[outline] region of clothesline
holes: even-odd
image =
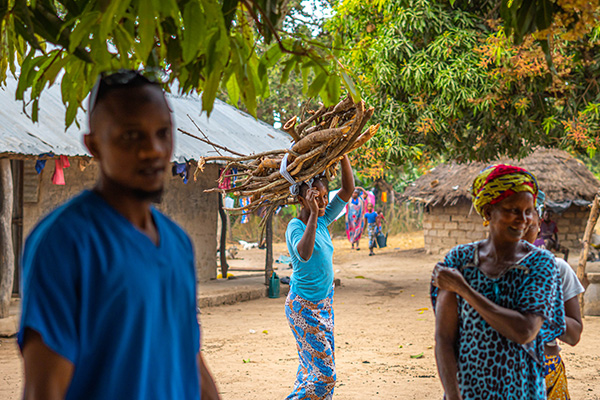
[[[56,155],[52,153],[46,153],[39,155],[34,167],[38,175],[41,174],[45,167],[48,160],[53,158],[55,162],[55,168],[52,177],[52,183],[56,185],[66,185],[64,173],[64,168],[70,167],[71,165],[68,157],[63,155]],[[189,180],[192,163],[188,161],[184,163],[172,162],[172,172],[173,176],[179,175],[185,184],[187,184]],[[92,158],[79,158],[79,167],[82,172],[91,164]],[[197,181],[197,174],[202,171],[196,163],[196,169],[192,176],[193,176],[194,181]]]

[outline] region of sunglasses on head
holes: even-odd
[[[90,93],[89,106],[88,110],[92,113],[98,102],[109,90],[128,86],[148,84],[153,84],[158,85],[165,82],[165,71],[149,68],[142,70],[127,70],[123,69],[115,72],[104,72],[100,74],[95,84]]]

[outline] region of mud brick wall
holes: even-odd
[[[431,207],[425,212],[423,222],[425,249],[429,254],[444,254],[454,246],[485,239],[487,235],[487,230],[483,225],[482,219],[469,204],[461,204],[450,207]],[[586,208],[573,206],[562,214],[555,214],[552,219],[557,223],[559,231],[559,240],[563,246],[567,247],[574,251],[579,251],[581,247],[580,240],[583,236],[589,212]]]
[[[183,228],[191,238],[195,251],[197,278],[199,282],[205,281],[216,278],[216,253],[217,243],[216,239],[218,208],[218,199],[216,193],[204,193],[205,189],[213,187],[218,177],[218,166],[213,164],[207,164],[203,173],[199,174],[196,182],[191,178],[186,185],[179,176],[169,177],[166,185],[162,203],[156,206],[162,212],[169,216]],[[71,167],[64,169],[66,185],[60,186],[51,184],[51,178],[54,171],[54,162],[50,159],[41,174],[37,175],[34,169],[35,161],[26,161],[24,167],[24,224],[23,229],[25,238],[41,218],[83,190],[92,188],[96,180],[98,172],[98,167],[94,162],[82,172],[79,167],[77,160],[71,161]]]
[[[461,204],[451,207],[429,207],[428,211],[424,213],[423,222],[425,249],[429,254],[444,254],[450,249],[457,245],[485,239],[487,232],[483,225],[481,217],[472,209],[470,204]]]
[[[589,208],[573,206],[562,214],[554,214],[552,218],[557,224],[559,233],[558,234],[559,242],[564,246],[575,251],[579,251],[581,248],[581,240],[583,237],[588,218],[589,218]]]

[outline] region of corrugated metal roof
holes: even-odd
[[[175,137],[175,144],[172,161],[197,160],[201,157],[218,155],[213,147],[196,139],[178,132],[177,127],[197,136],[203,137],[191,121],[190,116],[210,141],[237,152],[248,155],[264,151],[287,148],[291,140],[287,134],[217,99],[210,117],[201,112],[201,100],[198,95],[181,96],[168,94],[168,99],[174,113]],[[80,111],[77,119],[81,128],[74,124],[65,131],[64,124],[65,108],[62,102],[60,86],[56,84],[44,91],[40,100],[39,122],[34,124],[24,112],[22,102],[15,100],[16,80],[7,76],[6,85],[0,89],[0,153],[12,153],[29,156],[36,156],[51,152],[57,155],[76,156],[90,156],[83,144],[82,137],[86,130],[86,116]],[[222,155],[231,155],[226,152],[221,150]]]

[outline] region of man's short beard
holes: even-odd
[[[149,201],[153,203],[159,204],[162,200],[162,196],[164,192],[164,186],[159,189],[152,191],[145,190],[143,189],[131,188],[124,185],[111,178],[105,174],[103,174],[103,178],[107,184],[108,183],[111,190],[119,192],[121,195],[125,195],[130,196],[140,201]]]
[[[141,201],[149,201],[158,204],[162,202],[162,196],[164,191],[164,187],[154,191],[147,191],[140,189],[130,189],[132,195]]]

